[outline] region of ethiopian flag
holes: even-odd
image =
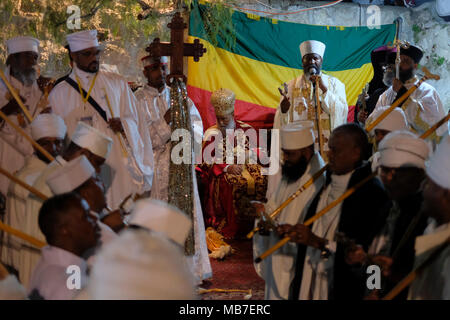
[[[215,41],[211,41],[206,32],[208,5],[194,4],[190,13],[189,30],[189,43],[198,38],[207,50],[199,62],[194,62],[192,57],[188,61],[188,93],[200,112],[205,130],[216,122],[214,110],[209,101],[212,92],[221,88],[231,89],[236,95],[235,114],[236,118],[252,125],[256,128],[272,128],[275,111],[281,98],[277,88],[302,74],[301,58],[299,46],[305,40],[317,40],[326,44],[322,68],[323,72],[337,78],[345,84],[348,105],[354,105],[365,84],[370,81],[373,75],[373,70],[370,58],[371,51],[394,40],[396,29],[395,24],[382,25],[378,28],[307,25],[280,21],[235,11],[233,12],[231,25],[220,30]]]

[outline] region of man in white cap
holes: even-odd
[[[275,211],[285,201],[308,181],[317,172],[323,167],[324,163],[319,153],[315,151],[314,145],[315,137],[313,131],[313,123],[309,121],[299,121],[282,126],[280,132],[281,149],[283,153],[282,174],[282,179],[264,207],[259,207],[268,215]],[[260,263],[255,265],[255,269],[265,281],[265,299],[276,300],[288,300],[290,285],[294,277],[297,248],[295,244],[289,243]],[[308,207],[315,195],[321,188],[325,180],[323,175],[315,180],[313,185],[306,189],[285,208],[280,213],[274,220],[277,224],[290,226],[303,222]],[[257,257],[280,240],[278,229],[254,235],[253,242],[254,257]]]
[[[30,299],[61,300],[73,299],[87,283],[87,262],[83,257],[86,252],[97,245],[100,234],[100,230],[96,222],[92,217],[87,202],[75,193],[67,193],[55,196],[45,201],[39,212],[39,226],[46,239],[48,245],[41,249],[42,255],[33,273],[28,290]]]
[[[141,194],[151,190],[153,171],[153,155],[151,142],[148,130],[138,115],[135,97],[124,78],[115,73],[107,72],[100,69],[100,55],[102,51],[98,43],[96,30],[86,30],[67,35],[67,39],[70,49],[70,54],[73,59],[73,69],[69,76],[55,86],[49,97],[49,102],[52,108],[53,112],[63,117],[67,124],[69,136],[73,133],[79,121],[85,122],[108,136],[115,142],[112,147],[111,154],[106,163],[109,170],[102,171],[102,179],[107,185],[111,185],[107,192],[108,205],[116,208],[129,195],[135,193]]]
[[[297,257],[296,274],[292,286],[293,299],[297,296],[302,300],[325,300],[329,299],[358,300],[364,297],[365,283],[361,283],[360,273],[355,273],[351,267],[345,263],[344,256],[346,248],[345,243],[338,242],[336,236],[338,232],[358,243],[366,250],[375,236],[380,231],[385,214],[382,210],[389,204],[389,200],[379,180],[372,177],[358,190],[334,207],[308,227],[303,224],[297,224],[283,234],[289,236],[292,242],[299,243]],[[307,210],[305,221],[315,215],[358,183],[372,174],[371,166],[364,161],[367,157],[369,146],[366,133],[360,126],[354,123],[349,123],[336,128],[331,135],[329,143],[329,168],[326,181],[323,187],[317,194]]]
[[[337,127],[347,122],[348,107],[346,98],[345,85],[338,79],[322,73],[322,67],[326,45],[324,43],[314,40],[309,40],[301,43],[300,47],[303,69],[303,75],[292,80],[286,85],[283,93],[280,89],[281,97],[280,104],[275,115],[274,124],[273,129],[280,129],[282,125],[299,120],[309,120],[314,122],[314,129],[317,148],[319,141],[319,137],[317,129],[317,120],[315,96],[315,90],[319,90],[321,129],[323,140],[323,146],[324,154],[321,155],[327,162],[326,153],[328,149],[328,140],[332,131]],[[279,142],[276,135],[272,134],[271,147],[271,161],[278,162],[279,148]],[[281,177],[281,171],[276,174],[269,176],[267,195],[270,195],[276,187]],[[315,88],[316,79],[319,79],[319,88]]]
[[[167,57],[164,56],[160,59],[147,56],[142,59],[144,68],[143,73],[148,82],[134,94],[139,102],[138,109],[141,119],[145,119],[146,126],[148,129],[152,142],[155,166],[151,197],[157,199],[168,202],[168,196],[169,172],[171,141],[171,129],[170,88],[166,85],[167,65]],[[188,105],[190,112],[191,123],[195,141],[200,145],[203,135],[203,124],[199,113],[192,100],[188,98]]]
[[[10,39],[6,42],[8,56],[6,62],[6,66],[5,74],[6,78],[17,92],[28,109],[30,114],[34,117],[38,112],[38,104],[43,94],[37,82],[38,75],[36,70],[39,57],[39,41],[33,37],[23,36]],[[25,162],[25,157],[32,154],[33,150],[30,143],[13,128],[2,119],[0,122],[0,166],[4,169],[10,172],[14,172],[22,168]],[[22,127],[29,133],[29,128],[30,122],[24,115],[22,110],[4,83],[0,78],[0,110],[14,122]],[[0,193],[6,196],[9,184],[9,179],[2,175],[0,178]]]
[[[368,160],[372,162],[372,169],[375,171],[377,168],[380,155],[377,151],[379,145],[385,136],[391,132],[401,130],[408,130],[409,126],[405,114],[401,108],[396,108],[369,132],[369,136],[373,142],[373,150],[374,152],[371,158]],[[367,118],[366,123],[369,124],[379,117],[383,112],[389,108],[389,106],[384,107],[380,107]]]
[[[439,249],[439,245],[446,247],[426,265],[424,270],[419,274],[416,280],[412,283],[409,294],[409,299],[428,299],[435,300],[439,299],[450,300],[450,188],[450,137],[446,136],[442,141],[437,148],[436,152],[432,155],[426,168],[427,180],[423,192],[424,199],[423,208],[423,212],[426,216],[430,217],[432,222],[425,231],[423,235],[416,238],[415,249],[416,254],[415,267],[419,266],[433,251]]]
[[[31,124],[31,135],[33,139],[54,157],[58,156],[62,150],[64,140],[66,133],[66,127],[61,117],[53,114],[40,114],[35,118]],[[17,184],[13,183],[9,187],[7,202],[7,211],[3,221],[14,228],[25,232],[25,226],[28,220],[34,218],[26,215],[26,200],[30,192]],[[2,261],[19,270],[19,277],[22,273],[26,273],[22,260],[32,248],[6,233],[5,232],[3,240],[2,255]],[[33,185],[38,176],[44,171],[48,164],[49,160],[45,157],[36,149],[35,154],[27,158],[24,167],[14,175],[20,180],[30,185]],[[25,276],[24,280],[28,280]]]
[[[87,201],[92,216],[96,219],[101,231],[101,244],[105,244],[115,237],[117,232],[121,230],[125,226],[122,217],[122,213],[120,209],[113,211],[107,209],[105,195],[105,189],[103,183],[94,168],[86,157],[83,155],[74,159],[59,167],[47,177],[46,182],[53,195],[57,195],[65,193],[74,192]]]
[[[127,221],[128,227],[138,227],[147,229],[151,231],[160,233],[172,241],[176,243],[181,247],[184,247],[185,240],[192,226],[192,223],[188,217],[181,211],[177,208],[165,202],[152,199],[144,199],[137,201]]]
[[[429,83],[423,82],[400,107],[404,110],[408,122],[412,129],[419,134],[422,134],[446,115],[445,111],[438,93]],[[400,48],[400,59],[401,57],[399,79],[394,79],[392,84],[379,98],[376,106],[374,112],[380,107],[388,106],[398,99],[419,81],[416,75],[417,68],[420,61],[423,56],[423,50],[410,44],[409,48]],[[442,137],[449,132],[449,125],[447,122],[437,129],[430,137],[436,145]],[[390,54],[395,56],[395,53]]]
[[[137,229],[129,228],[121,233],[117,239],[115,239],[100,251],[92,268],[85,296],[80,299],[109,300],[191,300],[196,299],[194,277],[184,262],[182,247],[171,241],[161,234],[141,228]],[[184,244],[185,239],[181,239],[180,243]]]
[[[376,264],[380,266],[383,273],[382,292],[375,290],[369,290],[370,297],[381,297],[388,293],[396,284],[412,270],[414,259],[414,246],[415,238],[423,233],[427,225],[427,217],[420,212],[423,200],[422,185],[425,179],[425,164],[430,152],[428,144],[409,131],[397,131],[388,134],[381,142],[379,146],[379,175],[382,182],[392,203],[388,216],[381,231],[374,239],[368,251],[370,257],[370,264]],[[348,253],[347,262],[353,265],[362,264],[362,272],[367,269],[367,256],[362,247],[358,247]],[[396,299],[406,299],[408,290],[404,290]]]
[[[47,179],[50,174],[68,162],[84,154],[98,174],[103,164],[108,157],[113,143],[111,138],[92,127],[80,122],[72,136],[70,144],[66,148],[61,155],[56,157],[54,161],[49,164],[35,180],[33,187],[48,197],[52,197],[53,193],[46,182]],[[26,216],[30,219],[25,228],[25,233],[33,236],[44,241],[44,237],[38,227],[37,220],[38,213],[44,201],[33,194],[29,194],[26,203]],[[29,271],[22,274],[23,279],[29,276],[39,257],[33,253],[23,261],[24,267]]]
[[[395,108],[392,112],[373,128],[369,134],[375,140],[374,149],[377,150],[378,146],[385,136],[391,132],[395,131],[404,130],[408,130],[409,126],[405,114],[401,108]],[[367,118],[366,124],[368,125],[380,116],[383,112],[389,108],[389,106],[384,107],[380,107]]]

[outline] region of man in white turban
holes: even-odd
[[[409,299],[413,299],[450,300],[450,202],[450,137],[446,136],[442,141],[437,148],[436,152],[431,156],[425,170],[427,175],[427,180],[423,192],[424,198],[423,211],[426,216],[430,217],[432,222],[425,231],[423,235],[416,238],[415,249],[416,254],[415,267],[419,266],[432,252],[442,246],[446,246],[425,268],[418,276],[416,280],[412,283],[409,294]]]
[[[106,300],[192,300],[196,298],[194,277],[184,262],[182,247],[166,238],[163,234],[140,228],[129,228],[121,233],[119,237],[107,245],[97,256],[91,272],[86,294],[82,299]],[[181,239],[183,245],[185,239]]]
[[[42,254],[33,272],[28,290],[30,299],[61,300],[71,299],[79,293],[81,289],[85,287],[87,282],[87,262],[84,257],[85,253],[97,245],[100,235],[100,229],[95,220],[91,217],[88,203],[78,195],[74,193],[65,193],[51,198],[45,201],[39,212],[39,227],[44,235],[48,245],[42,248]]]
[[[150,191],[152,183],[153,171],[153,156],[151,140],[144,122],[139,118],[136,106],[137,102],[135,97],[124,78],[115,73],[107,72],[100,69],[100,55],[102,51],[98,43],[96,30],[87,30],[66,35],[73,61],[73,69],[69,76],[55,86],[49,97],[49,102],[52,108],[53,112],[63,117],[67,124],[69,136],[73,133],[79,121],[85,122],[108,136],[115,142],[112,147],[111,153],[102,172],[102,179],[107,187],[107,196],[108,204],[112,207],[117,207],[130,194],[140,194]]]
[[[50,154],[55,157],[61,153],[66,132],[66,127],[64,122],[61,117],[53,114],[39,114],[31,124],[31,137]],[[16,183],[12,183],[9,188],[7,202],[7,210],[4,218],[5,223],[16,229],[25,232],[25,228],[30,218],[33,222],[35,217],[26,214],[26,202],[30,192]],[[19,271],[19,277],[26,273],[24,266],[23,259],[33,251],[28,245],[15,237],[5,233],[3,239],[1,254],[1,260]],[[45,157],[36,149],[34,154],[26,158],[25,165],[14,175],[20,180],[30,185],[33,185],[38,176],[44,171],[50,161]],[[27,280],[26,274],[23,280]]]
[[[151,198],[167,202],[168,200],[169,182],[169,170],[171,158],[171,126],[170,89],[166,84],[166,76],[168,72],[167,65],[167,57],[155,58],[147,56],[142,59],[144,68],[143,73],[147,80],[147,84],[136,92],[136,97],[138,101],[138,110],[141,119],[145,122],[147,133],[151,137],[155,162],[154,178],[151,193]],[[204,229],[203,216],[197,185],[196,175],[193,167],[193,198],[195,203],[194,208],[194,234],[197,245],[192,263],[196,264],[195,269],[199,281],[209,278],[211,275],[211,268],[207,252]],[[193,136],[193,142],[200,146],[203,135],[203,124],[199,113],[192,101],[188,97],[188,105],[192,128]],[[195,159],[194,152],[192,159]]]
[[[327,161],[326,151],[328,150],[328,141],[330,137],[330,133],[337,127],[347,122],[348,107],[346,98],[345,85],[338,79],[322,73],[322,66],[324,58],[325,48],[325,44],[319,41],[313,40],[309,40],[300,44],[300,50],[303,68],[303,74],[292,80],[285,87],[285,91],[280,91],[281,95],[280,104],[275,115],[274,124],[273,129],[279,129],[285,124],[299,120],[309,120],[314,122],[314,131],[316,139],[315,143],[317,148],[319,141],[319,137],[317,129],[316,99],[315,91],[319,89],[321,129],[323,141],[323,154],[320,155]],[[280,147],[279,138],[272,132],[271,153],[271,162],[279,162]],[[278,174],[270,175],[269,177],[267,193],[268,198],[273,192],[281,178],[281,173],[278,169]],[[319,79],[319,88],[315,87],[316,79]]]
[[[388,134],[381,142],[379,146],[379,176],[392,203],[383,227],[381,231],[372,242],[368,252],[371,256],[371,264],[379,265],[383,272],[382,291],[372,290],[368,292],[371,297],[381,297],[388,293],[396,284],[412,270],[414,259],[414,246],[415,238],[423,233],[427,225],[427,218],[421,213],[420,209],[423,202],[422,185],[426,177],[424,169],[430,150],[427,142],[408,131],[396,131]],[[361,247],[357,247],[354,251],[350,252],[348,260],[350,264],[363,264],[362,273],[366,267],[365,263],[366,255]],[[406,300],[407,290],[404,290],[396,299]]]
[[[46,182],[47,178],[56,170],[70,161],[82,155],[86,157],[98,173],[101,171],[101,167],[105,162],[109,155],[113,142],[109,137],[98,130],[85,124],[80,122],[77,127],[71,138],[71,142],[62,153],[61,155],[56,157],[41,173],[34,182],[33,187],[48,197],[52,197],[53,193]],[[26,203],[26,216],[30,218],[28,222],[24,227],[26,233],[44,241],[44,237],[41,232],[38,226],[37,219],[39,210],[42,206],[43,200],[32,194],[29,194]],[[33,252],[23,260],[24,267],[26,271],[22,273],[21,280],[27,283],[32,270],[36,264],[39,256]]]
[[[38,75],[36,70],[39,57],[39,40],[32,37],[23,36],[10,39],[6,42],[8,56],[6,62],[6,69],[4,73],[6,78],[22,99],[22,101],[28,109],[30,115],[33,117],[40,112],[37,106],[43,95],[37,81]],[[12,127],[4,122],[4,120],[0,120],[0,166],[4,169],[12,173],[22,168],[25,162],[25,158],[33,153],[32,145]],[[24,115],[22,110],[12,95],[4,82],[0,78],[0,109],[11,120],[22,127],[28,134],[30,122]],[[1,174],[0,179],[0,193],[6,196],[10,180]]]
[[[312,121],[299,121],[282,126],[280,132],[281,149],[283,153],[282,172],[282,180],[262,209],[269,215],[277,209],[285,201],[308,181],[317,172],[323,167],[324,163],[319,153],[315,151],[314,144],[315,139]],[[288,243],[259,264],[255,264],[255,268],[258,273],[265,281],[265,299],[276,300],[288,300],[290,285],[294,277],[297,248],[296,244]],[[280,213],[274,220],[277,224],[291,226],[299,223],[303,223],[307,208],[314,197],[323,185],[325,180],[323,175],[314,181],[314,184],[305,190],[286,207]],[[257,257],[280,240],[279,229],[254,235],[253,242],[254,257]],[[255,225],[262,220],[258,219]]]

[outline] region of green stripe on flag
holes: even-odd
[[[252,59],[291,68],[302,69],[299,47],[300,43],[307,40],[316,40],[324,42],[327,46],[324,58],[323,69],[329,71],[338,71],[359,68],[370,61],[370,54],[372,50],[394,40],[396,29],[395,24],[383,25],[378,29],[371,29],[363,27],[318,26],[279,21],[275,24],[271,18],[251,19],[245,13],[234,11],[232,17],[233,31],[229,27],[221,30],[217,37],[217,47]],[[214,43],[208,37],[205,31],[204,18],[207,13],[207,5],[198,5],[194,4],[190,16],[189,35]],[[236,39],[230,46],[226,40],[230,38],[231,31],[235,33]]]

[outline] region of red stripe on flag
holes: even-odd
[[[270,108],[247,102],[239,100],[236,100],[235,105],[235,118],[251,125],[256,129],[265,128],[267,129],[272,128],[276,109]],[[214,109],[210,103],[210,99],[212,92],[188,85],[187,88],[189,97],[195,104],[201,116],[203,123],[204,131],[216,123],[216,121]]]

